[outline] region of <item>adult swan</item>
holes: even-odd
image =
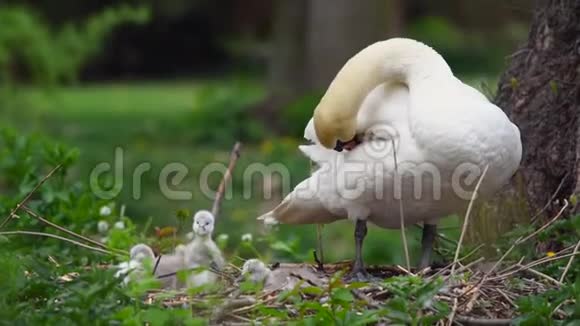
[[[306,127],[305,136],[312,143],[299,148],[321,167],[302,182],[275,209],[259,218],[268,223],[306,224],[325,223],[347,218],[355,223],[356,255],[350,277],[357,280],[368,280],[369,276],[364,267],[362,256],[362,244],[367,231],[367,220],[383,228],[400,228],[400,207],[403,207],[405,224],[424,223],[420,267],[428,266],[438,219],[454,213],[463,214],[476,183],[486,170],[477,195],[490,195],[509,180],[519,166],[522,150],[519,130],[498,107],[488,101],[484,95],[456,78],[443,58],[429,46],[414,40],[397,38],[372,44],[351,58],[339,72],[314,111],[313,118]]]

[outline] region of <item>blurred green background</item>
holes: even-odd
[[[231,147],[238,139],[244,143],[233,181],[233,198],[224,201],[215,233],[230,235],[229,248],[236,248],[242,233],[282,240],[289,247],[277,254],[282,259],[311,259],[309,252],[315,247],[316,226],[282,226],[268,234],[254,218],[278,203],[284,195],[279,180],[255,178],[252,198],[244,199],[242,176],[246,166],[255,162],[284,164],[290,170],[292,187],[309,175],[310,163],[298,151],[304,128],[321,94],[345,61],[365,45],[393,36],[411,37],[429,44],[442,54],[459,77],[491,96],[508,55],[525,39],[532,6],[526,1],[491,0],[467,3],[461,0],[432,1],[372,0],[361,2],[349,0],[236,0],[104,1],[39,0],[35,1],[3,1],[0,7],[0,128],[11,129],[17,134],[48,138],[79,149],[78,161],[67,178],[89,185],[89,173],[100,162],[113,163],[115,147],[124,149],[124,181],[122,191],[113,201],[126,207],[125,213],[141,229],[150,217],[153,226],[177,225],[176,211],[187,208],[190,212],[211,207],[211,200],[203,195],[199,187],[199,177],[203,168],[214,161],[227,164]],[[402,262],[399,232],[382,230],[372,227],[364,252],[370,262]],[[352,227],[346,222],[338,222],[324,228],[327,261],[351,258],[353,253]],[[170,162],[181,162],[189,168],[188,176],[175,188],[193,192],[192,200],[170,200],[164,197],[158,185],[160,170]],[[151,171],[144,174],[140,200],[133,199],[132,178],[134,169],[142,162],[151,162]],[[4,197],[14,196],[19,185],[4,168],[0,190]],[[451,238],[458,234],[456,218],[449,218],[442,223]],[[417,251],[418,232],[411,230],[412,250]],[[216,189],[221,177],[212,174],[209,187]],[[272,190],[272,198],[265,200],[261,194]],[[8,161],[9,155],[4,153],[0,160]]]

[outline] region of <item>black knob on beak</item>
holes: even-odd
[[[334,150],[338,152],[342,152],[344,147],[345,143],[339,140],[337,140],[335,145]]]

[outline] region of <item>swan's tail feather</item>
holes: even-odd
[[[259,217],[258,220],[262,220],[265,225],[273,225],[281,223],[286,224],[319,224],[330,223],[341,218],[329,212],[320,202],[317,198],[310,198],[306,199],[302,198],[298,198],[291,193],[275,208],[271,211]]]
[[[279,222],[274,216],[274,211],[267,212],[269,213],[264,214],[257,218],[257,220],[259,220],[263,221],[264,224],[268,226],[275,225],[279,224]]]

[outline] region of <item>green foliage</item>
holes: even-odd
[[[52,86],[62,82],[70,82],[75,80],[77,75],[85,63],[100,51],[106,38],[116,26],[126,23],[145,23],[149,18],[149,11],[145,8],[133,8],[126,6],[121,6],[114,8],[110,8],[88,18],[81,27],[70,23],[63,26],[57,31],[51,31],[50,27],[37,15],[25,8],[17,7],[0,7],[0,82],[7,83],[14,82],[18,75],[23,73],[35,83],[45,86]]]
[[[250,106],[256,104],[263,96],[261,90],[251,83],[244,80],[234,80],[226,85],[212,84],[204,85],[195,93],[194,106],[191,117],[190,132],[192,142],[229,146],[238,140],[246,142],[256,142],[264,138],[267,132],[267,128],[261,125],[250,113]]]
[[[446,304],[436,301],[434,296],[442,288],[442,281],[427,282],[419,277],[411,276],[395,277],[386,281],[383,285],[389,291],[390,299],[383,305],[374,309],[368,309],[365,301],[355,294],[356,290],[366,285],[362,283],[353,283],[347,284],[342,281],[343,273],[337,273],[331,278],[327,287],[323,288],[311,286],[306,286],[302,283],[297,284],[294,288],[281,292],[278,297],[278,302],[290,304],[297,312],[297,316],[293,317],[289,316],[287,311],[282,311],[261,307],[256,308],[261,316],[271,318],[270,322],[274,324],[284,322],[294,325],[366,325],[384,321],[394,325],[431,325],[447,316],[451,310]]]
[[[562,218],[556,221],[542,231],[535,237],[536,241],[543,243],[549,243],[552,248],[571,248],[575,246],[580,238],[580,215],[575,215],[568,218]],[[501,237],[495,247],[496,251],[502,253],[509,249],[517,239],[523,238],[532,233],[538,226],[527,224],[516,225],[512,230]],[[523,244],[516,246],[507,258],[509,260],[517,260],[524,256],[529,260],[535,260],[546,256],[555,252],[537,252],[536,246]],[[539,271],[558,279],[563,272],[569,259],[559,259],[548,264],[544,264],[536,267]],[[566,280],[569,281],[575,280],[580,274],[580,261],[575,259],[572,266],[566,275]]]
[[[291,103],[281,111],[282,121],[285,122],[284,126],[287,134],[293,137],[301,139],[304,134],[304,129],[311,117],[323,94],[316,93],[314,94],[308,94],[301,97]]]
[[[441,288],[443,284],[442,279],[437,279],[431,282],[427,282],[423,278],[415,276],[401,276],[388,279],[384,284],[387,290],[391,292],[393,296],[386,304],[388,310],[387,317],[396,324],[405,325],[431,325],[448,315],[450,310],[446,303],[434,300],[434,296]],[[426,313],[426,311],[433,311],[433,313]]]
[[[499,72],[502,66],[504,55],[510,50],[504,42],[501,42],[500,37],[496,36],[493,38],[494,46],[489,46],[490,40],[486,39],[486,36],[473,32],[467,33],[445,18],[437,16],[427,16],[415,20],[409,27],[409,37],[422,41],[436,49],[446,60],[456,73],[465,74]]]
[[[537,296],[531,296],[520,298],[517,302],[518,310],[521,315],[515,321],[515,325],[527,326],[528,325],[577,325],[578,320],[580,320],[580,276],[575,283],[567,284],[556,290],[552,290]],[[556,308],[564,312],[567,317],[565,320],[555,320]]]
[[[0,197],[0,212],[5,214],[35,186],[53,168],[61,163],[61,168],[38,190],[39,200],[31,200],[28,205],[42,215],[51,217],[54,222],[66,224],[76,231],[83,232],[89,221],[95,220],[101,203],[81,184],[77,182],[68,182],[66,175],[78,156],[78,150],[66,146],[48,139],[36,136],[22,136],[9,129],[0,129],[0,188],[7,197]],[[20,218],[16,224],[21,227],[28,226],[41,230],[41,226],[30,218]]]

